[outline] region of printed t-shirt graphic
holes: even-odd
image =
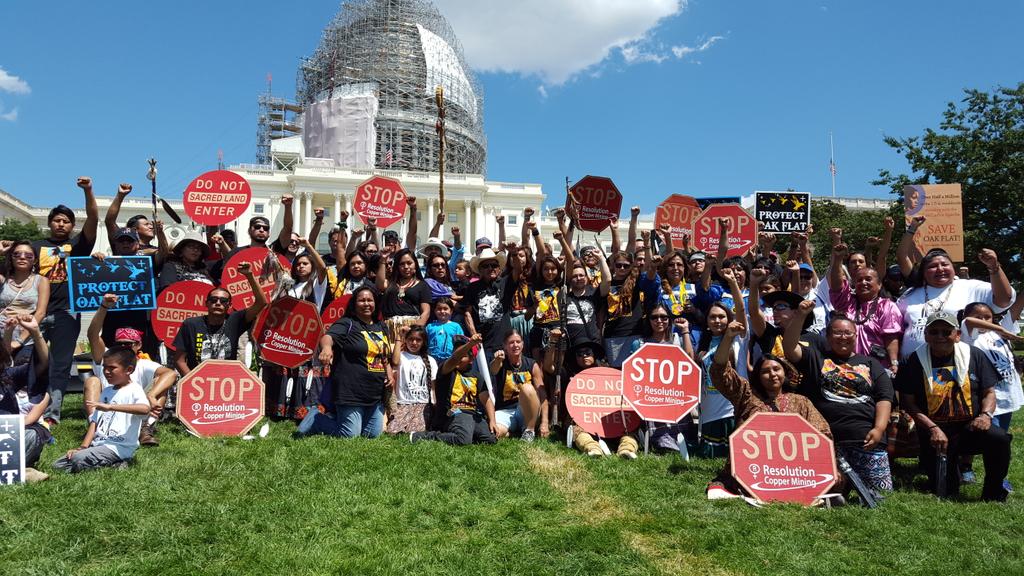
[[[479,379],[474,376],[456,371],[454,375],[450,397],[450,406],[452,411],[459,410],[466,412],[476,412],[479,393]]]
[[[832,359],[826,358],[821,368],[821,388],[823,396],[828,400],[833,402],[862,404],[871,402],[871,396],[872,384],[869,366],[863,365],[852,366],[848,364],[837,364]]]
[[[933,366],[932,372],[928,377],[926,389],[929,416],[934,420],[947,421],[954,421],[969,420],[973,414],[972,408],[970,376],[966,376],[963,383],[958,385],[959,375],[955,365],[950,366]]]
[[[366,359],[366,364],[368,372],[376,372],[380,373],[386,370],[385,363],[387,352],[386,341],[382,332],[376,332],[364,331],[362,334],[366,343],[367,348]]]
[[[557,322],[560,318],[557,300],[559,292],[559,288],[546,288],[536,292],[537,297],[536,308],[534,319],[534,324],[549,324]]]

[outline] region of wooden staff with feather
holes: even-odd
[[[182,220],[181,218],[169,203],[158,195],[156,189],[157,168],[156,167],[157,161],[153,158],[148,159],[149,169],[147,173],[147,177],[151,182],[152,207],[153,213],[153,222],[157,220],[158,203],[162,206],[163,210],[169,215],[174,222],[181,224]]]
[[[435,128],[438,135],[439,163],[439,213],[444,215],[445,211],[444,182],[445,152],[446,143],[445,124],[445,112],[444,93],[443,86],[436,86],[435,97],[438,116]]]

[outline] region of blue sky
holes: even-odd
[[[881,167],[905,171],[905,162],[882,142],[883,135],[910,136],[937,125],[947,102],[960,99],[964,88],[989,89],[1022,81],[1024,38],[1017,28],[1024,19],[1024,3],[927,1],[894,2],[650,0],[439,0],[485,89],[485,129],[489,139],[488,179],[542,183],[550,198],[560,197],[566,176],[575,179],[587,174],[611,176],[627,199],[648,211],[672,192],[700,196],[747,195],[753,191],[791,188],[829,196],[828,131],[835,133],[838,195],[884,197],[888,191],[869,185]],[[111,195],[123,179],[144,190],[147,156],[159,158],[161,194],[177,198],[191,178],[215,166],[219,149],[229,164],[255,160],[256,98],[272,72],[275,96],[292,97],[298,59],[313,52],[322,30],[340,6],[336,0],[285,3],[260,0],[56,2],[17,0],[0,4],[0,188],[38,206],[82,203],[73,181],[80,173],[94,176],[98,193]]]

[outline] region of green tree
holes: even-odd
[[[905,157],[912,170],[911,174],[895,174],[883,169],[874,184],[887,185],[902,201],[902,188],[906,184],[958,183],[962,184],[965,234],[965,257],[973,275],[984,275],[984,267],[973,257],[981,248],[988,247],[996,251],[1010,280],[1018,283],[1024,276],[1024,263],[1021,259],[1021,247],[1024,243],[1024,82],[1014,88],[999,87],[992,94],[976,90],[965,90],[965,98],[959,103],[948,103],[938,130],[926,129],[923,136],[900,138],[886,137],[885,142]],[[901,233],[903,226],[901,217],[896,230]]]
[[[45,235],[43,230],[34,222],[30,222],[26,223],[12,218],[6,218],[0,226],[0,240],[28,240],[32,241],[36,240],[43,239]]]

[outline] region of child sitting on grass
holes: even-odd
[[[80,447],[72,449],[53,464],[53,468],[74,473],[99,467],[120,465],[130,459],[139,446],[139,433],[143,422],[150,410],[150,404],[141,385],[131,381],[131,375],[136,366],[136,354],[128,347],[115,347],[107,350],[103,356],[103,374],[110,385],[101,391],[99,401],[89,400],[85,402],[87,411],[95,409],[89,419],[90,423]]]
[[[483,338],[480,334],[475,334],[456,349],[452,355],[441,367],[436,383],[437,410],[444,414],[442,431],[414,432],[410,434],[411,443],[423,440],[437,440],[453,445],[468,445],[474,443],[494,444],[496,440],[494,405],[479,371],[473,367],[474,347],[479,348]],[[482,406],[487,417],[480,413]]]

